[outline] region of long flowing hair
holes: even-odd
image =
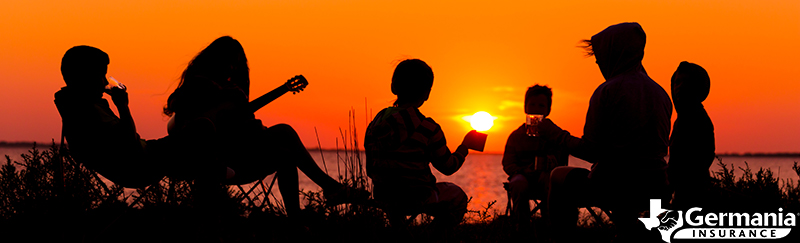
[[[249,75],[249,69],[246,56],[243,48],[239,41],[229,36],[224,36],[215,40],[192,59],[182,74],[178,86],[168,99],[167,105],[164,108],[164,114],[171,116],[174,112],[173,101],[178,90],[186,89],[190,93],[193,86],[191,83],[194,77],[201,77],[212,80],[220,86],[227,81],[239,87],[249,99],[249,88],[250,84]]]

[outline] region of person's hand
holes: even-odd
[[[545,139],[550,139],[554,138],[559,135],[558,134],[562,132],[563,130],[549,119],[545,118],[540,122],[538,124],[538,130],[539,136],[540,136]]]
[[[119,86],[114,87],[110,89],[107,89],[105,92],[110,95],[112,100],[117,107],[124,106],[128,106],[129,102],[129,100],[126,86],[119,84]]]
[[[469,149],[478,151],[483,152],[485,147],[486,139],[488,135],[483,133],[478,132],[474,130],[473,130],[469,132],[468,132],[466,136],[464,138],[461,145],[464,146]]]
[[[479,134],[476,130],[472,130],[466,134],[462,141],[462,142],[456,151],[464,155],[468,155],[468,149],[470,149],[470,141],[474,141]]]

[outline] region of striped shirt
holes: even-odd
[[[464,155],[457,153],[452,153],[446,145],[446,140],[440,126],[433,119],[426,117],[415,107],[405,109],[394,107],[388,107],[379,112],[367,128],[365,139],[365,148],[367,163],[367,172],[376,187],[403,189],[424,187],[434,189],[436,183],[436,179],[431,172],[429,164],[445,175],[450,175],[456,172],[462,165],[465,159]]]

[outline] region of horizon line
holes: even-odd
[[[800,157],[800,151],[796,152],[733,152],[715,153],[716,156],[739,156],[762,157]],[[47,146],[51,146],[54,144],[59,144],[54,141],[48,142],[22,141],[16,141],[12,142],[6,141],[0,141],[0,147],[32,147],[35,145],[42,145],[47,144]],[[334,148],[306,147],[307,150],[312,151],[316,151],[320,150],[325,151],[337,151],[336,147]],[[481,152],[475,151],[470,151],[471,153],[490,154],[503,154],[502,150],[499,152],[487,151]],[[354,151],[352,148],[343,149],[345,148],[339,148],[338,151]],[[358,151],[363,152],[363,148],[358,148]]]

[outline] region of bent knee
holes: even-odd
[[[455,184],[447,182],[440,182],[436,184],[438,191],[438,196],[440,201],[451,201],[459,208],[466,208],[469,199],[467,195],[462,188]]]
[[[295,129],[291,126],[290,125],[281,123],[282,124],[277,124],[267,128],[266,130],[267,132],[270,136],[281,137],[295,137],[299,138]]]
[[[587,178],[589,174],[589,170],[583,168],[564,166],[559,166],[554,169],[550,174],[550,179],[551,183],[563,183],[564,181],[577,179],[578,178]]]
[[[509,188],[509,191],[513,193],[512,194],[516,192],[520,193],[526,190],[529,186],[529,182],[525,176],[518,174],[511,177],[508,183]]]
[[[267,129],[273,131],[290,131],[294,132],[295,130],[290,125],[282,123],[268,127]]]

